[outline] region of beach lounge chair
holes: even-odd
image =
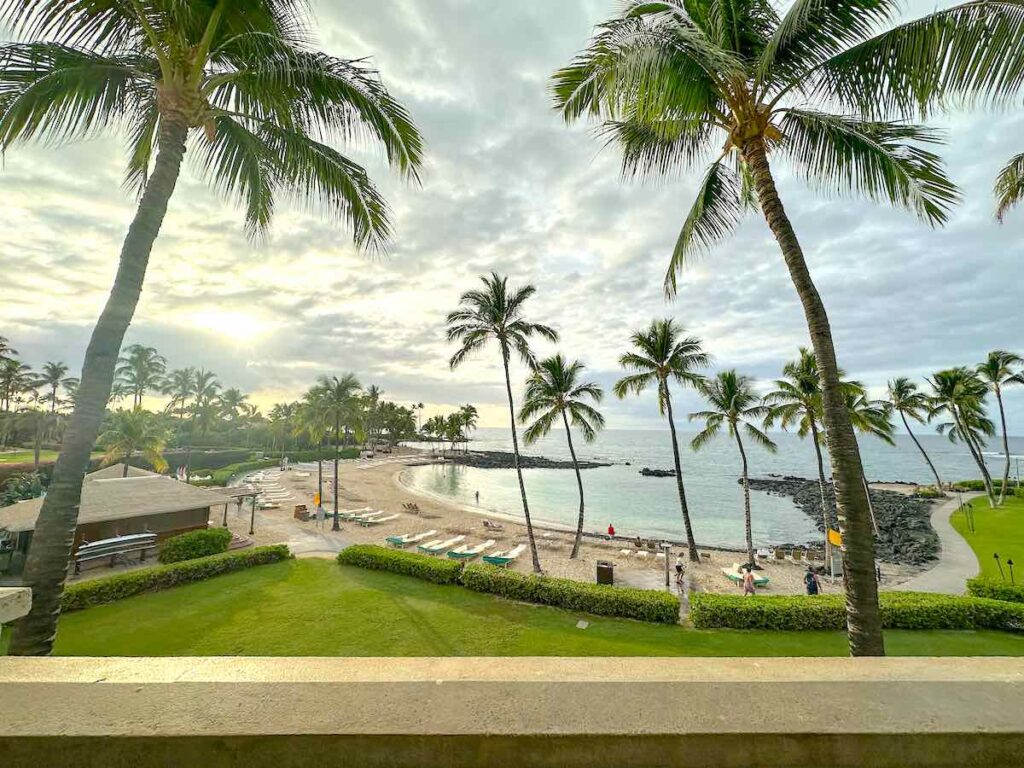
[[[732,568],[721,568],[723,574],[731,581],[735,583],[742,583],[743,575],[740,569],[740,563],[733,563]],[[754,580],[754,585],[760,587],[767,586],[770,580],[768,576],[760,576],[755,573]]]
[[[627,549],[621,549],[619,554],[623,557],[629,557],[633,554],[633,550]]]
[[[357,517],[365,515],[373,511],[371,507],[366,507],[362,508],[339,511],[339,519],[349,521],[353,520]]]
[[[437,530],[430,530],[422,533],[391,536],[386,538],[386,542],[397,548],[403,548],[408,545],[420,542],[427,538],[436,534]]]
[[[384,516],[386,513],[380,509],[375,511],[354,515],[347,519],[352,522],[360,522]]]
[[[502,552],[497,552],[490,555],[483,555],[484,562],[494,565],[505,567],[520,556],[527,548],[527,544],[520,544],[510,550]]]
[[[444,540],[435,540],[419,546],[416,548],[420,551],[431,555],[446,551],[458,544],[466,538],[464,534]]]
[[[786,553],[784,549],[776,547],[773,551],[774,556],[775,560],[780,561],[784,561],[786,558]]]
[[[358,522],[360,526],[365,527],[386,523],[399,518],[400,514],[395,513],[390,515],[386,515],[382,517],[369,517],[357,518],[356,522]]]
[[[804,550],[795,548],[792,552],[791,558],[793,562],[802,562],[804,559]]]
[[[468,560],[476,557],[486,550],[493,546],[496,542],[492,539],[484,542],[474,547],[470,547],[467,545],[462,545],[448,552],[447,557],[455,559]]]

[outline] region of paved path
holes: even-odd
[[[957,507],[957,497],[953,496],[935,505],[931,517],[931,523],[940,538],[940,551],[938,561],[934,567],[899,585],[897,589],[902,590],[954,594],[964,594],[966,580],[977,575],[979,571],[979,564],[973,551],[969,545],[950,523],[950,515]],[[962,499],[966,502],[983,494],[964,494]]]

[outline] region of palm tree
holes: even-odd
[[[995,195],[997,200],[996,217],[999,222],[1003,223],[1007,212],[1024,198],[1024,152],[1011,158],[997,176],[995,187]]]
[[[966,445],[980,471],[990,506],[995,508],[996,500],[990,475],[984,460],[982,449],[985,436],[991,436],[995,431],[994,424],[987,418],[984,408],[984,400],[988,387],[975,372],[965,367],[958,367],[937,372],[928,380],[933,390],[929,417],[934,418],[941,415],[948,416],[952,421],[940,423],[936,430],[941,434],[948,433],[949,439],[954,442],[961,441]]]
[[[785,431],[796,424],[798,436],[802,438],[810,437],[815,450],[825,536],[825,549],[829,551],[828,530],[833,526],[829,514],[829,501],[821,447],[825,442],[822,426],[822,410],[821,383],[815,354],[803,346],[799,350],[799,358],[786,364],[783,369],[783,378],[774,381],[776,389],[766,394],[763,399],[769,407],[764,423],[767,428],[778,422]]]
[[[581,543],[585,514],[584,492],[582,478],[571,435],[570,423],[579,429],[588,443],[596,440],[597,432],[604,427],[604,416],[585,400],[601,403],[604,393],[597,383],[579,381],[585,366],[577,359],[570,363],[560,353],[539,362],[533,373],[527,382],[523,405],[519,414],[520,423],[529,424],[524,433],[524,441],[529,446],[549,433],[553,425],[560,419],[565,428],[566,437],[576,476],[579,495],[579,510],[576,533],[570,559],[577,559]]]
[[[166,367],[166,359],[158,353],[156,348],[135,344],[125,348],[125,354],[118,359],[118,364],[115,370],[116,380],[133,394],[133,408],[139,408],[146,391],[161,388]]]
[[[9,341],[6,337],[0,336],[0,361],[11,359],[18,355],[18,351],[10,347]]]
[[[17,426],[30,432],[33,439],[33,468],[38,471],[40,464],[42,445],[48,434],[52,432],[57,426],[58,417],[55,413],[34,407],[27,407],[18,412],[16,422]]]
[[[711,356],[704,352],[700,338],[682,336],[686,332],[671,319],[653,320],[648,328],[633,332],[631,339],[635,351],[624,354],[618,360],[624,369],[634,372],[617,381],[612,391],[621,399],[630,393],[639,394],[651,385],[656,386],[660,413],[667,418],[671,435],[677,489],[687,541],[689,558],[692,562],[699,562],[699,555],[693,533],[685,491],[669,384],[674,382],[684,386],[697,387],[705,378],[696,370],[710,366]]]
[[[917,384],[905,377],[898,377],[888,383],[889,400],[892,407],[899,414],[907,432],[922,455],[935,479],[937,491],[943,492],[943,484],[935,466],[926,452],[910,428],[908,417],[922,424],[927,422],[931,408],[930,401],[927,395],[919,390]]]
[[[354,373],[347,373],[340,376],[321,376],[314,390],[322,412],[322,417],[333,433],[334,458],[333,463],[333,517],[332,530],[340,531],[339,504],[340,489],[339,484],[339,455],[342,430],[352,424],[359,409],[360,384]]]
[[[164,379],[162,393],[170,398],[168,405],[168,409],[177,413],[179,422],[184,422],[188,402],[194,395],[196,388],[195,382],[196,370],[190,366],[185,368],[172,370]]]
[[[0,410],[7,411],[12,410],[12,402],[18,399],[19,395],[25,392],[31,388],[35,379],[29,366],[14,359],[6,358],[0,361]]]
[[[327,434],[329,425],[318,389],[314,388],[306,392],[296,412],[296,431],[305,433],[316,446],[318,475],[317,480],[317,495],[320,500],[320,505],[323,505],[323,476],[322,455],[323,441]]]
[[[895,446],[894,429],[891,419],[891,406],[887,401],[870,399],[864,387],[859,381],[843,382],[845,398],[852,425],[856,431],[876,437],[890,445]],[[865,491],[871,522],[875,535],[879,535],[879,528],[870,495],[870,488],[866,475],[862,475],[862,481]]]
[[[107,466],[124,461],[123,476],[127,478],[130,458],[138,452],[146,459],[157,472],[165,472],[168,465],[162,454],[166,446],[166,429],[159,416],[136,407],[131,410],[119,410],[111,415],[110,426],[98,437],[98,444],[106,450],[101,465]]]
[[[124,126],[129,129],[127,186],[140,195],[137,212],[127,234],[112,292],[95,328],[86,353],[79,399],[37,524],[23,579],[34,589],[33,608],[15,630],[9,649],[13,654],[46,654],[51,649],[85,466],[99,429],[116,367],[117,356],[140,295],[150,254],[176,183],[187,144],[192,143],[200,172],[217,190],[239,200],[245,209],[246,233],[255,238],[267,231],[280,196],[321,203],[333,217],[348,223],[358,247],[382,251],[391,231],[387,205],[363,168],[320,139],[362,137],[380,142],[390,164],[414,181],[421,162],[421,139],[406,110],[389,94],[365,60],[342,60],[310,48],[305,3],[295,0],[250,0],[246,2],[162,2],[70,3],[65,0],[11,0],[0,8],[0,24],[25,41],[0,46],[0,150],[7,151],[17,140],[72,140]]]
[[[496,341],[501,355],[507,393],[514,458],[526,525],[534,572],[541,573],[541,567],[538,555],[520,462],[515,410],[509,368],[512,351],[516,352],[522,362],[532,369],[536,362],[529,344],[531,337],[539,336],[553,342],[558,338],[556,331],[545,325],[529,322],[523,318],[523,305],[537,291],[533,285],[526,285],[513,289],[508,286],[508,278],[492,272],[490,276],[480,276],[484,288],[465,292],[460,298],[460,308],[447,315],[447,338],[449,342],[458,341],[461,345],[448,362],[453,370],[490,341]]]
[[[218,403],[221,414],[228,420],[233,439],[237,436],[240,419],[247,411],[247,395],[241,392],[238,388],[233,387],[225,390],[219,396]]]
[[[695,251],[709,248],[729,234],[746,211],[758,207],[778,243],[801,302],[822,377],[823,411],[841,518],[845,518],[844,550],[849,634],[852,655],[884,654],[868,505],[857,441],[844,404],[827,312],[806,265],[803,250],[778,194],[768,155],[788,157],[796,173],[815,186],[860,194],[910,210],[932,225],[942,224],[959,195],[936,154],[924,148],[940,139],[934,131],[905,121],[962,97],[1010,99],[1024,80],[1024,17],[1013,2],[970,2],[886,29],[898,6],[893,0],[879,2],[795,0],[781,17],[768,0],[754,0],[738,6],[711,0],[625,0],[622,14],[602,25],[586,50],[552,79],[555,103],[568,123],[588,116],[602,121],[607,137],[623,148],[623,171],[628,175],[673,174],[690,168],[704,155],[714,157],[679,235],[666,278],[666,292],[675,293],[677,274]]]
[[[979,376],[988,386],[995,396],[1000,417],[1004,459],[1004,471],[998,501],[999,506],[1003,504],[1009,483],[1010,467],[1010,458],[1005,414],[1002,396],[1003,386],[1019,382],[1018,376],[1014,368],[1024,362],[1020,356],[1003,350],[993,350],[988,355],[986,361],[978,365],[976,370]]]
[[[460,419],[465,442],[464,448],[466,453],[468,452],[469,433],[477,429],[479,416],[478,409],[472,404],[465,404],[459,407],[458,415]]]
[[[754,381],[749,377],[740,375],[734,370],[718,372],[714,379],[699,382],[698,389],[711,406],[710,410],[691,413],[689,417],[691,421],[697,419],[705,421],[705,427],[691,442],[691,447],[697,451],[719,433],[723,424],[727,427],[729,435],[735,439],[741,460],[742,483],[744,495],[745,533],[748,567],[756,567],[753,542],[747,456],[740,433],[744,431],[753,442],[773,453],[777,450],[777,446],[766,433],[754,425],[753,421],[763,421],[769,410],[754,390]]]
[[[54,413],[60,401],[58,394],[61,387],[68,388],[77,386],[77,379],[65,376],[69,370],[67,365],[61,362],[47,362],[43,367],[41,372],[35,380],[35,386],[47,388],[49,392],[42,399],[50,403],[50,412]]]

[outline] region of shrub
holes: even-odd
[[[110,603],[139,594],[158,591],[259,565],[274,563],[292,558],[287,545],[280,544],[219,554],[193,560],[141,569],[70,585],[64,590],[60,607],[64,613],[97,605]]]
[[[472,564],[463,569],[462,583],[470,589],[503,597],[600,615],[630,618],[644,621],[674,624],[679,620],[679,599],[667,592],[590,584],[564,579],[522,574],[514,571],[484,564]]]
[[[972,596],[1019,603],[1024,603],[1024,586],[1007,584],[1000,581],[980,577],[967,580],[967,591]]]
[[[796,596],[762,596],[747,598],[741,596],[698,593],[691,597],[691,620],[696,628],[760,629],[793,631],[816,630],[843,630],[846,626],[845,602],[842,595]],[[985,598],[909,592],[886,592],[880,594],[880,605],[883,627],[887,629],[943,629],[954,630],[993,629],[1015,631],[1024,630],[1024,606]]]
[[[985,491],[984,482],[980,479],[972,479],[958,481],[953,484],[953,488],[965,491]],[[1006,490],[1012,495],[1024,497],[1024,487],[1017,487],[1016,481],[1011,481],[1010,487]],[[997,493],[1002,489],[1002,478],[992,478],[992,484],[993,490]]]
[[[161,544],[159,554],[159,561],[166,564],[199,558],[221,553],[226,551],[231,541],[231,532],[226,528],[209,528],[192,531],[169,538]]]
[[[462,566],[461,562],[446,558],[436,558],[416,553],[392,549],[374,545],[352,545],[340,552],[337,559],[340,564],[407,575],[440,584],[453,584],[458,582]]]
[[[285,451],[283,455],[288,457],[290,463],[301,462],[316,461],[318,457],[318,452],[314,449],[294,451]],[[351,459],[358,458],[360,454],[360,449],[356,447],[344,447],[339,449],[339,459]],[[319,456],[325,461],[333,461],[334,455],[334,451],[333,446],[325,446]],[[265,453],[266,458],[274,458],[279,461],[283,453],[279,451]]]
[[[914,496],[924,499],[935,499],[944,497],[945,494],[934,486],[919,486],[914,493]]]

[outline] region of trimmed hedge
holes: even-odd
[[[967,590],[970,595],[981,598],[985,598],[1018,603],[1024,603],[1024,585],[1011,585],[1000,581],[980,577],[967,580]]]
[[[283,453],[288,457],[290,463],[316,461],[318,452],[314,449],[299,450],[287,451]],[[348,459],[359,458],[360,450],[358,447],[341,447],[338,454],[339,459]],[[333,446],[325,446],[319,456],[325,461],[333,461],[334,455],[334,451]],[[264,453],[265,457],[280,459],[282,455],[280,451]]]
[[[158,558],[160,562],[166,564],[195,559],[225,552],[228,548],[232,537],[231,532],[226,528],[206,528],[192,531],[169,538],[161,544]]]
[[[954,483],[953,488],[968,491],[985,491],[984,482],[980,479],[972,479],[970,480],[961,480]],[[1016,482],[1012,480],[1007,490],[1012,495],[1024,497],[1024,487],[1016,487]],[[1002,489],[1002,478],[992,478],[992,484],[993,490],[997,493]]]
[[[337,557],[337,563],[375,570],[386,571],[415,577],[438,584],[451,584],[458,583],[462,567],[462,562],[447,558],[435,558],[430,556],[372,545],[353,545],[341,551]]]
[[[845,598],[841,595],[797,596],[746,596],[699,593],[692,596],[690,617],[695,627],[702,629],[749,629],[795,631],[818,630],[844,630],[846,626]],[[1024,631],[1024,605],[983,598],[912,592],[884,592],[879,595],[883,629],[960,630],[991,629],[1013,631]]]
[[[621,617],[653,622],[672,624],[678,623],[680,603],[677,597],[667,592],[589,584],[571,580],[524,574],[507,569],[484,564],[471,564],[464,567],[461,581],[468,588],[474,591],[498,595],[510,599],[542,604],[600,615]]]
[[[292,557],[287,545],[279,544],[219,554],[193,560],[131,571],[74,584],[66,587],[62,596],[61,609],[65,613],[98,605],[110,603],[135,595],[163,590],[184,584],[205,580],[216,576],[241,570],[251,567],[283,561]]]

